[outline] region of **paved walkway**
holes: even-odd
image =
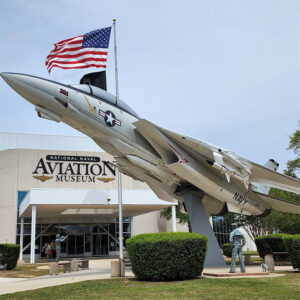
[[[72,283],[89,280],[110,279],[110,267],[111,259],[103,259],[99,260],[89,260],[89,270],[85,270],[69,273],[60,273],[59,275],[49,276],[51,275],[37,277],[33,278],[0,278],[0,295],[15,292],[35,289],[52,286]],[[126,271],[126,276],[133,276],[133,273],[130,271]]]
[[[244,272],[242,276],[224,277],[226,276],[222,277],[209,276],[205,275],[203,276],[204,278],[225,279],[229,279],[250,278],[256,278],[269,277],[273,277],[284,276],[284,274],[278,272],[292,272],[293,270],[292,266],[275,266],[275,272],[271,272],[265,275],[251,275],[251,273],[253,274],[258,273],[262,273],[262,271],[260,265],[255,266],[251,265],[252,266],[246,266],[246,274],[250,274],[246,277]],[[203,272],[204,273],[213,273],[224,274],[228,274],[230,269],[230,265],[226,267],[218,268],[219,267],[211,268],[205,268]],[[240,273],[238,266],[237,267],[236,275]]]
[[[60,273],[59,275],[51,276],[44,276],[32,278],[0,278],[0,295],[5,294],[12,293],[20,291],[31,290],[46,287],[52,286],[72,283],[89,280],[110,279],[110,267],[111,259],[100,259],[98,260],[90,260],[90,269],[76,272],[68,273]],[[224,268],[205,268],[204,272],[219,272],[226,273],[229,271],[229,267]],[[249,266],[246,269],[247,272],[261,272],[260,266]],[[275,269],[277,271],[293,271],[292,267],[280,266],[276,266]],[[130,277],[134,276],[130,270],[126,270],[126,277]],[[268,276],[277,276],[280,274],[273,273]]]

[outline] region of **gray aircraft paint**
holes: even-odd
[[[180,200],[187,199],[189,214],[196,230],[209,236],[209,251],[218,248],[212,234],[212,229],[208,229],[206,212],[204,208],[214,214],[224,212],[224,207],[230,211],[251,215],[267,215],[273,207],[282,211],[300,214],[300,206],[282,201],[256,192],[261,185],[272,186],[300,194],[300,182],[294,179],[242,158],[220,147],[164,129],[146,120],[141,119],[125,104],[118,106],[114,104],[114,96],[104,91],[100,91],[101,97],[97,97],[86,92],[86,85],[74,87],[28,75],[12,73],[0,73],[4,80],[19,94],[34,105],[40,116],[55,121],[61,121],[89,136],[103,149],[114,156],[121,171],[132,177],[146,182],[161,199],[170,201],[174,199]],[[192,200],[193,190],[206,194],[206,201]],[[215,201],[219,201],[224,205],[216,205]],[[208,264],[212,259],[209,254]],[[135,155],[139,160],[132,159]],[[220,253],[214,253],[219,257]]]
[[[279,187],[294,192],[300,193],[300,182],[239,157],[233,153],[219,147],[189,137],[185,137],[141,119],[127,106],[122,102],[126,110],[114,104],[116,97],[100,89],[100,98],[87,93],[87,85],[81,85],[71,86],[28,75],[11,73],[2,73],[1,75],[8,84],[27,100],[35,105],[37,111],[48,119],[60,120],[92,138],[96,143],[106,151],[115,156],[120,168],[126,168],[126,174],[142,180],[150,184],[161,199],[167,200],[174,199],[182,199],[182,193],[187,184],[192,185],[218,201],[226,203],[229,210],[245,214],[264,215],[272,208],[272,200],[265,201],[256,193],[255,181],[257,187],[263,184]],[[226,176],[206,163],[208,159],[222,164],[221,168],[231,173],[231,177],[225,172]],[[286,206],[288,212],[300,213],[300,207],[294,204],[294,209]],[[285,210],[285,206],[276,203],[276,207]],[[210,210],[209,201],[205,201],[206,209]],[[251,187],[250,176],[255,180]],[[132,159],[135,155],[140,161]],[[213,204],[210,211],[217,206]],[[115,116],[113,123],[111,116]],[[264,175],[259,177],[260,172]]]

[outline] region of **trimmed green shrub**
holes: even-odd
[[[161,281],[166,280],[179,280],[193,278],[202,274],[207,248],[207,244],[208,240],[206,236],[194,233],[178,232],[170,232],[168,233],[161,233],[141,234],[131,238],[126,241],[128,254],[132,265],[132,270],[136,277],[140,280]]]
[[[282,238],[285,234],[272,234],[265,236],[265,235],[255,238],[255,242],[257,247],[257,251],[258,251],[260,257],[264,259],[265,254],[271,254],[274,252],[286,252],[286,249]]]
[[[294,269],[298,268],[300,271],[300,235],[284,235],[283,237],[283,241],[286,249],[289,255],[292,265]]]
[[[228,243],[224,243],[226,244],[222,244],[222,246],[221,246],[223,251],[223,255],[227,256],[225,257],[230,257],[231,259],[232,255],[232,248],[230,244]]]
[[[1,259],[0,263],[5,266],[5,267],[7,270],[11,270],[15,268],[19,257],[20,245],[16,244],[0,244],[0,259]]]

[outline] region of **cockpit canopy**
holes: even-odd
[[[120,99],[118,99],[118,103],[116,103],[116,97],[104,90],[94,86],[86,84],[74,84],[76,85],[71,85],[71,87],[84,92],[97,98],[102,101],[107,102],[114,105],[127,112],[139,119],[141,118],[124,102]]]

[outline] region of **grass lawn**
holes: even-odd
[[[255,255],[259,255],[257,251],[242,251],[243,254],[248,254]]]
[[[40,289],[32,291],[22,292],[0,296],[0,299],[90,299],[189,299],[255,299],[300,299],[300,273],[290,273],[285,276],[272,278],[216,279],[199,279],[182,281],[166,282],[144,282],[131,279],[123,279],[105,280],[89,281]]]
[[[258,256],[252,256],[251,259],[251,265],[259,265],[263,263],[263,259],[262,259]],[[227,265],[230,265],[231,263],[231,258],[229,258],[225,256],[225,261]],[[238,257],[236,260],[236,264],[239,265],[240,263]],[[288,265],[291,265],[291,263],[292,262],[288,261]]]
[[[11,270],[4,270],[0,271],[0,277],[13,278],[31,278],[40,276],[49,275],[49,269],[39,269],[36,267],[49,266],[49,264],[32,264],[34,265],[28,264],[21,264],[23,265],[18,265],[15,269]],[[59,268],[59,272],[62,272],[62,268],[63,267]]]

